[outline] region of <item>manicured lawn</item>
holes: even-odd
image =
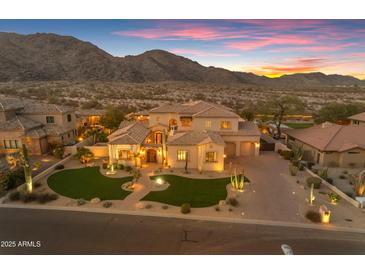
[[[218,204],[220,200],[225,200],[227,197],[226,185],[230,183],[230,178],[208,179],[194,179],[173,175],[162,175],[158,176],[154,176],[150,177],[152,181],[158,177],[169,183],[170,185],[165,191],[153,191],[146,195],[142,200],[159,202],[180,207],[183,203],[189,203],[193,207],[206,207]]]
[[[284,124],[291,128],[298,129],[308,128],[313,126],[315,124],[311,123],[286,123]]]
[[[77,199],[82,198],[88,200],[97,197],[103,200],[119,200],[123,199],[131,193],[121,189],[121,185],[124,183],[132,180],[132,176],[121,178],[110,178],[101,174],[98,167],[87,167],[85,168],[63,170],[53,174],[48,179],[48,185],[52,190],[61,195],[71,198]]]

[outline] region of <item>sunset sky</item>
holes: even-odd
[[[85,41],[89,41],[104,50],[115,56],[136,55],[152,49],[163,49],[189,58],[207,66],[223,67],[230,70],[251,72],[272,77],[300,72],[304,73],[318,71],[328,74],[336,74],[352,75],[361,79],[365,79],[365,20],[0,20],[0,31],[27,34],[39,32],[50,32],[65,35],[70,35]]]

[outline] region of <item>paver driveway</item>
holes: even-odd
[[[305,196],[304,191],[296,182],[297,178],[301,179],[302,173],[296,177],[289,176],[288,166],[288,162],[280,157],[277,153],[271,152],[261,152],[261,155],[257,157],[240,157],[232,160],[232,164],[236,164],[239,168],[244,168],[245,174],[251,181],[252,183],[244,193],[237,195],[243,208],[245,218],[274,220],[298,222],[303,220],[299,213],[301,208],[305,203]]]

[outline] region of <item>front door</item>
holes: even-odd
[[[152,149],[148,149],[150,150],[147,150],[147,162],[157,162],[157,155],[156,150]]]

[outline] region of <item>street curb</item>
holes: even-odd
[[[213,217],[197,215],[188,215],[167,213],[147,212],[138,211],[130,210],[116,210],[112,209],[96,208],[87,208],[77,207],[79,208],[71,207],[42,206],[32,205],[13,205],[1,204],[0,208],[19,209],[49,210],[67,211],[74,212],[99,213],[108,214],[138,216],[155,217],[172,218],[189,220],[218,222],[229,223],[242,224],[261,225],[283,227],[287,227],[309,229],[313,229],[326,231],[339,232],[365,233],[365,229],[360,228],[356,228],[332,226],[331,224],[326,225],[314,224],[309,224],[289,222],[279,221],[264,220],[252,219],[244,219],[220,217]]]

